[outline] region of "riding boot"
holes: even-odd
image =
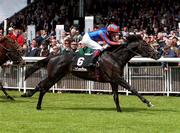
[[[89,67],[93,67],[96,66],[96,61],[97,63],[98,58],[101,54],[101,51],[99,50],[95,50],[93,53],[92,57],[90,61]]]

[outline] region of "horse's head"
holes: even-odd
[[[134,52],[134,54],[139,55],[141,55],[143,57],[148,57],[152,58],[156,60],[160,58],[161,56],[159,52],[153,48],[143,40],[141,36],[137,35],[131,35],[127,37],[128,43],[128,44],[127,48],[132,52]]]
[[[8,37],[4,37],[0,38],[0,45],[1,49],[5,52],[4,53],[11,62],[12,60],[14,64],[24,65],[24,59],[23,61],[22,56],[24,51],[23,48],[20,47],[15,41]]]

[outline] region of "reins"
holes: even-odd
[[[119,48],[120,50],[123,46],[130,51],[136,55],[142,56],[140,54],[131,49],[127,47],[128,45],[127,46],[128,42],[124,43],[126,44],[123,44],[113,51],[112,54],[117,52],[118,50],[119,52]]]

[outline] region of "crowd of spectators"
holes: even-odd
[[[180,21],[180,5],[178,0],[170,1],[172,0],[131,0],[125,1],[121,0],[123,1],[118,1],[118,4],[112,5],[106,2],[101,6],[105,6],[108,8],[98,8],[98,3],[93,3],[87,8],[86,15],[93,15],[95,19],[95,25],[94,29],[104,27],[113,22],[119,25],[121,29],[121,34],[116,38],[117,40],[125,37],[130,34],[140,34],[148,44],[160,51],[163,57],[180,57],[180,31],[178,28],[178,24]],[[27,51],[25,56],[47,56],[51,54],[54,55],[62,53],[69,51],[76,51],[80,48],[85,47],[79,43],[83,34],[79,32],[81,31],[78,26],[71,26],[73,25],[72,21],[73,19],[70,15],[69,11],[72,11],[69,7],[55,2],[45,2],[39,1],[34,4],[30,5],[27,9],[13,16],[8,22],[8,34],[14,34],[17,39],[18,43]],[[36,36],[29,45],[28,41],[27,43],[26,27],[30,24],[36,24]],[[65,31],[63,34],[63,42],[57,42],[55,35],[55,27],[57,24],[61,24],[65,25]],[[0,36],[3,36],[3,29],[0,29]],[[12,25],[18,25],[18,27],[13,28]],[[163,65],[165,66],[165,62]]]

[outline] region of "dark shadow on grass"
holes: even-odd
[[[71,111],[69,110],[80,111],[112,111],[110,112],[115,111],[116,113],[116,108],[112,108],[98,107],[48,107],[47,106],[43,107],[44,110],[48,109],[49,110],[67,110]],[[145,108],[130,107],[123,107],[122,110],[122,112],[145,112],[149,113],[160,112],[180,112],[179,110],[167,109],[163,109],[149,108],[143,107]]]
[[[114,108],[107,108],[93,107],[49,107],[45,106],[44,109],[45,111],[48,107],[48,110],[70,110],[68,111],[72,110],[76,111],[74,110],[79,111],[116,111],[116,109]]]
[[[15,99],[13,100],[9,99],[5,96],[0,96],[0,103],[10,102],[15,103],[27,103],[27,102],[31,103],[31,102],[30,98],[26,98],[26,100],[20,98],[22,97],[18,96],[11,96]],[[32,102],[34,103],[33,100]]]
[[[146,112],[150,113],[153,112],[151,113],[156,112],[180,112],[178,110],[168,109],[156,109],[155,107],[153,108],[149,108],[145,107],[143,108],[129,107],[124,107],[126,108],[122,108],[123,112]]]

